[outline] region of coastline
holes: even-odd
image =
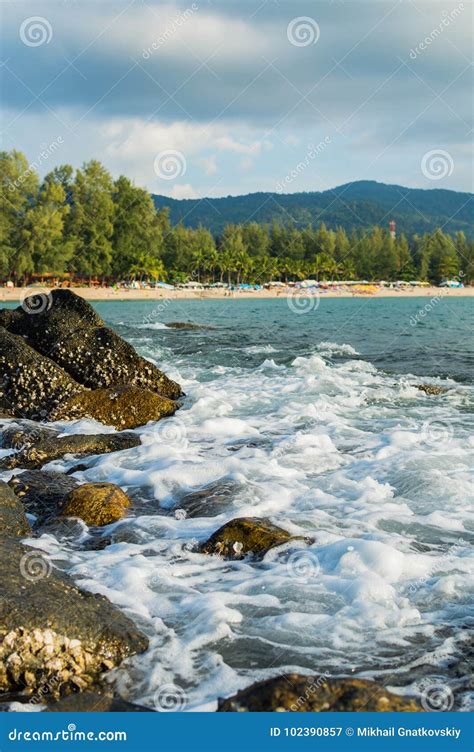
[[[143,289],[85,288],[71,288],[78,296],[90,301],[160,300],[164,299],[171,300],[200,300],[275,299],[288,297],[306,297],[306,290],[298,291],[294,288],[251,291],[240,290],[226,295],[223,290],[189,290]],[[358,291],[354,292],[346,290],[319,290],[319,297],[324,298],[392,298],[409,297],[438,298],[469,297],[474,296],[474,287],[454,288],[424,287],[426,288],[395,289],[381,288],[366,293]],[[55,288],[37,287],[29,288],[0,288],[0,302],[4,303],[21,301],[25,295],[25,290],[44,292]],[[308,295],[314,294],[310,289]]]

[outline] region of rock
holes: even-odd
[[[2,573],[2,597],[0,601],[0,692],[13,692],[25,690],[40,699],[44,693],[53,698],[88,687],[98,680],[104,672],[115,667],[132,654],[147,650],[148,639],[135,628],[131,620],[111,604],[106,598],[79,590],[70,577],[52,568],[51,563],[42,551],[25,547],[13,539],[1,539],[0,544],[0,569]]]
[[[225,700],[219,700],[217,712],[271,712],[275,711],[296,712],[353,712],[357,711],[372,712],[390,711],[395,712],[417,712],[423,709],[414,698],[395,695],[374,682],[360,679],[328,678],[324,676],[307,676],[296,674],[289,674],[256,683]]]
[[[286,531],[274,525],[265,519],[251,518],[237,518],[225,524],[214,533],[200,548],[200,553],[211,554],[217,554],[229,559],[241,559],[248,554],[252,554],[254,558],[262,558],[268,550],[293,540],[300,540],[311,541],[300,536],[293,536]]]
[[[70,420],[81,417],[88,417],[121,430],[135,428],[145,424],[150,421],[157,421],[164,417],[172,416],[176,411],[179,405],[175,401],[159,395],[152,391],[135,386],[124,386],[105,389],[97,389],[93,391],[85,391],[68,399],[50,414],[50,420]]]
[[[175,511],[176,513],[181,509],[186,517],[209,517],[221,514],[232,501],[240,489],[240,484],[230,481],[219,481],[196,491],[190,492],[181,498]]]
[[[68,495],[61,510],[61,517],[77,517],[81,519],[89,526],[101,526],[110,524],[123,518],[130,503],[130,499],[118,486],[111,483],[86,483],[75,488]]]
[[[36,515],[41,521],[50,517],[56,516],[61,509],[68,494],[80,484],[76,479],[58,472],[47,472],[39,470],[29,470],[11,478],[9,482],[10,487],[19,499],[27,512]]]
[[[419,390],[429,395],[437,395],[445,393],[449,390],[445,387],[428,384],[422,383],[424,384],[416,384],[415,387]]]
[[[43,427],[29,421],[24,421],[20,424],[16,424],[7,426],[3,429],[0,440],[0,444],[2,448],[10,448],[18,450],[35,443],[58,435],[59,431],[56,429]]]
[[[0,536],[13,537],[22,537],[27,536],[32,532],[28,522],[21,502],[5,482],[0,481]]]
[[[42,306],[40,301],[36,306],[33,298],[30,308],[37,313],[26,313],[25,303],[14,311],[13,316],[7,314],[6,325],[9,330],[27,337],[33,347],[56,362],[80,384],[93,389],[129,384],[146,388],[173,399],[181,395],[181,387],[171,380],[154,365],[137,354],[132,346],[107,327],[89,303],[69,290],[57,289],[48,294],[46,303]]]
[[[197,329],[213,329],[216,328],[210,325],[198,324],[190,322],[170,322],[166,324],[166,328],[179,329],[186,329],[190,330]]]
[[[32,446],[28,446],[17,453],[0,459],[0,470],[13,469],[17,467],[28,468],[38,468],[47,463],[60,458],[67,454],[78,456],[108,453],[128,449],[140,445],[141,441],[139,436],[131,432],[88,435],[68,435],[46,439],[38,442]]]
[[[9,333],[5,328],[0,328],[0,401],[6,402],[14,414],[26,418],[44,418],[55,407],[67,397],[83,391],[83,387],[79,385],[55,363],[51,360],[41,355],[28,345],[22,337]]]
[[[153,712],[151,708],[147,708],[124,700],[118,697],[114,697],[93,692],[86,692],[84,693],[71,695],[60,700],[48,706],[44,712]]]

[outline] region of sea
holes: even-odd
[[[130,515],[103,529],[89,529],[79,520],[47,526],[30,543],[47,551],[54,565],[67,570],[81,587],[106,596],[129,615],[151,640],[148,652],[132,658],[107,677],[122,697],[155,710],[214,711],[219,697],[227,697],[254,682],[289,672],[372,679],[395,692],[420,697],[426,710],[472,709],[474,551],[473,478],[474,459],[473,308],[470,298],[285,299],[245,299],[100,302],[94,305],[104,320],[142,354],[182,384],[185,394],[177,416],[136,429],[143,441],[140,447],[91,459],[75,476],[82,481],[117,482],[133,498]],[[296,535],[312,538],[312,544],[297,541],[269,551],[262,561],[231,561],[199,553],[198,546],[227,521],[242,516],[264,518]],[[60,424],[66,433],[101,432],[105,428],[90,420]],[[75,462],[68,458],[50,463],[46,469],[67,471]],[[444,388],[440,394],[428,394],[417,387],[422,383]],[[201,328],[169,328],[169,322],[197,323]]]

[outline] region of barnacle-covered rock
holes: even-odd
[[[117,666],[130,655],[147,650],[148,640],[133,624],[131,620],[109,602],[105,597],[88,593],[77,588],[70,577],[54,569],[47,556],[39,550],[26,547],[13,539],[2,538],[0,542],[0,566],[2,573],[2,597],[0,601],[0,692],[26,692],[40,703],[50,698],[54,699],[72,691],[83,690],[97,682],[104,672]]]
[[[395,695],[373,681],[350,678],[328,678],[324,675],[320,676],[307,676],[296,674],[289,674],[258,682],[227,699],[219,701],[218,712],[269,712],[273,711],[286,712],[353,712],[357,711],[372,712],[382,711],[399,712],[417,712],[423,709],[414,698]]]

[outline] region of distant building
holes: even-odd
[[[393,240],[395,240],[396,236],[396,222],[393,220],[392,219],[389,223],[389,227],[390,235]]]

